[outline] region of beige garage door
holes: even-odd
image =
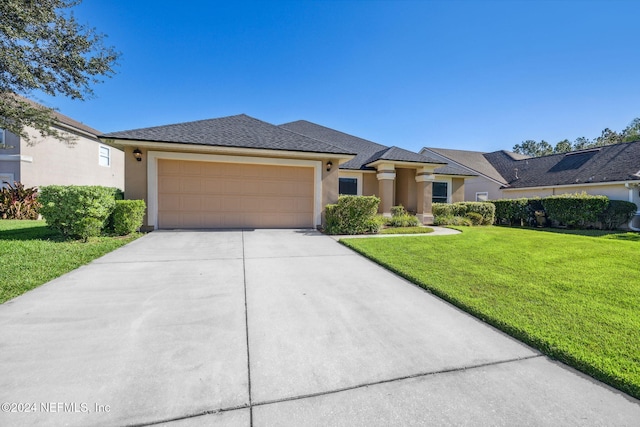
[[[293,228],[313,226],[313,204],[314,196],[313,167],[299,167],[165,160],[160,159],[158,163],[158,228]]]

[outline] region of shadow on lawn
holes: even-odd
[[[18,241],[41,240],[60,242],[68,240],[64,236],[57,232],[46,227],[40,226],[34,226],[32,227],[20,228],[0,231],[0,240],[5,241]]]
[[[620,230],[602,230],[588,229],[590,230],[578,229],[548,228],[520,227],[513,227],[516,228],[524,228],[535,231],[549,232],[551,233],[576,235],[592,237],[601,237],[606,239],[632,241],[640,241],[640,233]]]

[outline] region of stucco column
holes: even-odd
[[[380,213],[384,216],[391,217],[391,208],[394,204],[395,198],[395,178],[396,176],[394,164],[380,164],[377,169],[377,175],[379,191],[379,196],[381,200],[378,211]]]
[[[435,178],[433,174],[429,172],[418,172],[415,179],[417,183],[417,216],[424,225],[433,224],[432,203],[432,184]]]

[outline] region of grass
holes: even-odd
[[[91,238],[87,243],[71,240],[66,240],[57,233],[47,228],[44,221],[0,220],[0,304],[24,293],[91,261],[138,238],[140,234],[123,237],[105,237]]]
[[[635,397],[640,398],[640,237],[638,233],[615,233],[589,232],[585,235],[499,227],[464,228],[462,234],[425,238],[418,237],[389,239],[345,239],[341,242],[437,295],[552,357],[568,364]]]
[[[379,234],[424,234],[431,233],[435,230],[431,229],[433,228],[416,226],[414,227],[398,227],[384,228],[379,231]]]

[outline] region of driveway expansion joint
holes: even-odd
[[[233,407],[202,411],[197,413],[181,416],[154,421],[132,424],[127,424],[123,427],[143,427],[156,425],[184,420],[209,415],[213,415],[244,409],[250,408],[250,405],[242,405]]]
[[[526,356],[479,364],[427,372],[422,372],[414,374],[383,380],[367,383],[321,392],[289,397],[285,398],[252,403],[251,407],[261,406],[316,397],[340,393],[341,392],[359,389],[377,385],[397,382],[417,378],[457,372],[462,372],[487,367],[523,361],[543,357],[547,357],[543,354],[537,354]]]

